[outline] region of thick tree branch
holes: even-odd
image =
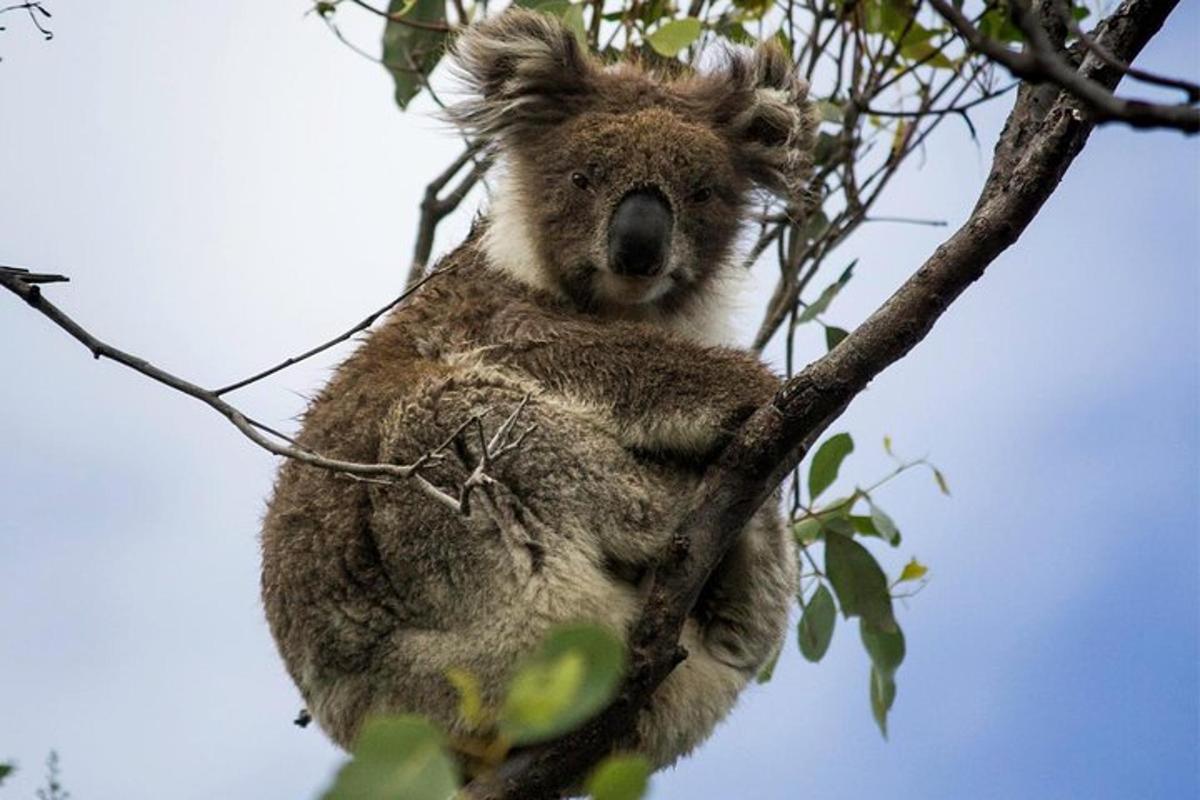
[[[1055,89],[1050,97],[1039,87],[1023,86],[996,149],[995,164],[970,217],[887,301],[839,345],[791,379],[769,405],[757,411],[705,475],[696,504],[675,533],[672,548],[652,575],[647,601],[631,635],[631,669],[617,698],[603,713],[576,732],[550,744],[514,755],[494,773],[469,785],[468,795],[477,800],[530,800],[557,797],[634,729],[637,713],[679,660],[678,634],[703,585],[753,513],[800,460],[812,442],[879,373],[906,354],[925,337],[942,313],[1029,225],[1086,142],[1097,120],[1072,93]],[[1129,63],[1159,29],[1177,0],[1126,0],[1096,29],[1096,41],[1115,57]],[[1097,59],[1085,57],[1079,75],[1111,90],[1123,74]]]

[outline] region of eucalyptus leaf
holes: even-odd
[[[799,624],[798,635],[799,646],[802,654],[808,661],[815,663],[820,661],[827,651],[831,641],[836,621],[836,609],[832,594],[822,582],[807,604]]]
[[[825,288],[815,301],[809,304],[797,317],[797,324],[811,321],[827,310],[832,301],[851,278],[853,274],[853,270],[857,263],[855,258],[836,281]]]
[[[612,699],[625,668],[625,649],[621,640],[605,628],[587,623],[560,627],[553,630],[536,654],[522,663],[511,681],[500,718],[501,731],[515,744],[529,744],[553,738],[577,727],[604,707]]]
[[[391,717],[371,717],[365,722],[354,746],[352,759],[339,771],[331,788],[322,795],[322,800],[391,800],[401,797],[411,800],[448,800],[458,791],[460,784],[456,763],[446,751],[442,733],[426,719],[413,715]]]
[[[645,796],[648,788],[651,769],[649,761],[643,756],[634,754],[610,755],[596,767],[587,780],[586,787],[589,796],[595,800],[639,800]]]
[[[820,538],[822,523],[820,518],[815,516],[808,516],[793,525],[792,529],[793,537],[798,544],[808,545],[816,541]]]
[[[941,492],[945,495],[951,495],[945,478],[942,472],[936,468],[932,468],[935,480]]]
[[[646,41],[656,52],[665,57],[674,58],[683,50],[693,44],[700,36],[702,29],[701,20],[691,17],[687,17],[669,21],[646,37]]]
[[[887,716],[894,702],[896,694],[896,686],[893,678],[881,675],[873,666],[870,673],[870,682],[869,695],[873,716],[884,738],[887,739],[888,734],[887,723]]]
[[[897,580],[897,583],[901,582],[921,580],[928,572],[928,567],[921,563],[914,557],[906,564]]]
[[[877,630],[890,632],[897,630],[886,577],[882,569],[868,550],[852,538],[843,536],[826,536],[825,541],[825,572],[835,591],[844,617],[860,617]]]
[[[828,350],[832,350],[844,339],[849,335],[848,331],[839,327],[827,325],[825,328],[825,337]]]
[[[876,505],[868,498],[871,519],[880,537],[889,543],[895,545],[899,543],[900,537],[900,533],[892,518]]]
[[[881,675],[892,678],[906,655],[906,645],[904,636],[898,625],[891,631],[881,630],[871,625],[864,620],[860,620],[860,636],[873,666]]]
[[[816,452],[809,467],[808,486],[811,500],[814,500],[836,480],[842,462],[854,449],[853,441],[849,433],[839,433],[826,440]]]
[[[393,79],[395,101],[403,110],[420,91],[445,51],[447,31],[437,29],[446,25],[446,3],[442,0],[390,0],[388,14],[404,21],[389,20],[385,27],[383,37],[383,62]]]

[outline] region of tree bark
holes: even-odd
[[[587,771],[633,728],[638,711],[684,655],[677,644],[683,623],[705,582],[749,518],[804,455],[811,444],[873,378],[921,342],[944,311],[1030,224],[1085,144],[1097,121],[1081,101],[1054,85],[1022,86],[996,147],[993,166],[970,218],[877,310],[834,349],[792,378],[771,402],[753,415],[703,478],[701,499],[676,531],[670,550],[652,575],[648,597],[630,638],[631,665],[615,702],[583,728],[549,744],[514,754],[493,774],[472,782],[466,793],[476,800],[528,800],[559,797],[566,788],[579,785]],[[1178,0],[1126,0],[1096,28],[1095,40],[1115,57],[1129,64],[1161,27]],[[1077,73],[1111,90],[1123,74],[1089,53],[1084,55]]]

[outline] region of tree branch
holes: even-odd
[[[413,257],[406,281],[406,287],[413,287],[420,281],[431,256],[436,230],[441,221],[455,211],[469,192],[483,176],[490,166],[490,158],[478,157],[485,146],[480,142],[468,142],[464,151],[441,173],[426,186],[420,206],[420,213]],[[443,197],[438,196],[448,184],[468,163],[472,164],[471,169],[454,188]]]
[[[1014,51],[982,34],[949,0],[929,0],[934,9],[964,37],[972,48],[1005,67],[1015,76],[1031,83],[1051,82],[1083,101],[1098,122],[1120,121],[1139,128],[1170,128],[1193,134],[1200,132],[1200,109],[1188,104],[1157,104],[1142,100],[1117,97],[1111,90],[1083,76],[1059,53],[1025,0],[1012,0],[1010,6],[1013,22],[1025,37],[1026,45],[1021,52]],[[1109,68],[1126,64],[1127,60],[1117,58],[1101,45],[1101,52],[1109,56]],[[1095,55],[1096,42],[1090,39],[1091,49]]]
[[[754,414],[704,476],[697,501],[675,533],[668,553],[652,573],[646,603],[630,637],[630,670],[616,699],[607,709],[581,729],[557,741],[513,755],[499,770],[468,785],[467,794],[475,800],[529,800],[558,797],[634,728],[638,712],[679,660],[678,634],[704,583],[754,512],[801,459],[812,442],[881,371],[905,355],[926,336],[942,313],[1029,225],[1086,142],[1097,121],[1071,93],[1056,89],[1048,104],[1040,87],[1023,86],[996,149],[995,163],[971,216],[876,312],[830,352],[788,381],[771,403]],[[1097,29],[1096,40],[1118,59],[1131,61],[1160,27],[1178,0],[1125,0]],[[1085,58],[1078,74],[1102,87],[1113,88],[1123,74],[1095,58]]]
[[[199,400],[223,416],[256,445],[274,454],[361,480],[389,482],[404,479],[414,480],[426,495],[438,502],[457,511],[461,508],[460,500],[447,494],[420,475],[418,470],[439,460],[442,454],[438,449],[425,454],[409,465],[359,463],[330,458],[298,445],[294,440],[251,418],[221,398],[218,392],[209,390],[152,365],[148,361],[111,346],[95,337],[41,294],[39,283],[66,280],[63,276],[34,274],[20,268],[0,267],[0,286],[11,291],[86,347],[96,359],[107,358],[131,369],[154,381]],[[290,361],[294,363],[326,348],[337,342],[332,342],[315,349],[301,357]],[[286,361],[283,366],[271,369],[251,379],[256,380],[289,365]],[[229,391],[251,381],[245,381],[219,391]],[[264,432],[288,444],[283,444],[268,437]],[[430,274],[430,278],[443,273],[438,271]]]

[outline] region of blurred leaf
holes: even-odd
[[[826,440],[817,451],[813,458],[809,470],[808,485],[811,501],[815,499],[836,480],[842,462],[854,449],[853,441],[849,433],[839,433]]]
[[[821,518],[823,531],[842,536],[851,537],[856,533],[855,527],[850,517],[846,515],[839,515],[827,516]]]
[[[817,104],[823,122],[841,124],[843,121],[843,109],[841,105],[829,100],[820,100]]]
[[[927,574],[928,570],[927,566],[923,565],[914,557],[906,564],[896,582],[914,581],[919,580]]]
[[[839,343],[849,335],[849,332],[839,327],[826,325],[825,330],[825,336],[828,351],[834,349]]]
[[[860,620],[860,634],[865,648],[875,669],[885,677],[893,677],[896,671],[903,661],[906,653],[906,646],[903,634],[897,625],[893,631],[882,631],[872,626],[864,620]]]
[[[928,41],[917,41],[910,44],[905,44],[901,49],[901,55],[910,61],[921,62],[926,65],[942,69],[953,69],[955,64],[944,52],[940,52],[938,47]]]
[[[819,131],[817,135],[813,156],[815,165],[824,166],[830,164],[841,153],[841,147],[837,138],[833,135],[825,131]]]
[[[609,756],[598,765],[587,780],[586,789],[590,797],[596,800],[640,800],[647,792],[651,770],[649,762],[644,756],[634,754]]]
[[[755,20],[759,19],[771,8],[772,0],[733,0],[733,5],[742,12],[742,20]]]
[[[2,783],[4,779],[11,775],[15,770],[15,766],[10,763],[0,763],[0,783]]]
[[[1087,18],[1091,15],[1091,10],[1081,5],[1079,5],[1072,8],[1071,13],[1072,18],[1077,22],[1079,22]]]
[[[886,541],[894,547],[899,545],[902,539],[901,534],[897,531],[893,539],[889,541],[876,526],[874,521],[871,516],[853,515],[848,518],[855,532],[863,535],[876,537]]]
[[[826,288],[817,299],[807,306],[797,318],[797,324],[808,322],[815,318],[826,310],[832,301],[840,291],[853,276],[853,270],[857,263],[855,258],[835,282]]]
[[[827,587],[822,582],[816,591],[805,608],[799,624],[798,637],[801,653],[810,662],[818,663],[827,651],[831,641],[836,621],[836,609],[832,595]]]
[[[636,6],[631,6],[629,10],[636,10],[636,17],[647,27],[658,21],[664,17],[669,16],[673,13],[673,8],[669,0],[651,0]],[[581,2],[580,7],[584,5]]]
[[[447,39],[447,32],[388,20],[383,35],[383,61],[393,78],[395,100],[402,110],[421,91],[427,78],[442,57]],[[445,0],[390,0],[387,13],[418,23],[445,25]]]
[[[883,437],[883,446],[886,453],[890,456],[894,456],[892,445],[892,440],[889,434]]]
[[[769,682],[773,676],[774,671],[782,652],[783,642],[781,641],[768,661],[759,671],[756,677],[756,683],[760,684],[764,684]]]
[[[879,536],[890,544],[899,544],[900,534],[893,520],[881,509],[877,506],[868,497],[868,503],[870,510],[870,515]]]
[[[904,148],[907,142],[907,137],[909,126],[906,120],[902,119],[897,121],[890,148],[890,158],[894,160],[900,158],[903,154]]]
[[[370,717],[364,724],[354,746],[353,757],[338,773],[333,786],[322,796],[323,800],[391,800],[401,797],[411,800],[449,800],[457,791],[460,784],[456,764],[446,751],[442,733],[426,719],[414,715],[391,717]]]
[[[622,641],[606,629],[596,625],[580,624],[560,627],[552,631],[537,654],[524,662],[512,679],[500,721],[503,732],[516,744],[527,744],[553,738],[576,727],[599,711],[612,699],[625,667],[625,650]]]
[[[733,22],[723,18],[716,25],[716,31],[718,35],[723,37],[735,44],[746,46],[754,46],[758,41],[754,35],[748,32],[744,26],[739,22]]]
[[[587,31],[584,19],[584,3],[573,3],[568,6],[561,18],[564,24],[575,36],[581,47],[586,51],[589,47]]]
[[[804,223],[800,230],[801,237],[806,241],[812,241],[817,239],[825,233],[829,227],[830,221],[825,213],[822,209],[818,209],[805,219]]]
[[[950,495],[947,482],[942,472],[936,468],[932,468],[935,480],[941,492],[945,495]]]
[[[445,674],[448,681],[454,686],[459,696],[459,712],[464,720],[473,725],[477,725],[484,721],[485,714],[479,681],[476,676],[465,670],[457,668],[447,669]]]
[[[1007,3],[1003,2],[987,11],[980,19],[978,27],[982,34],[1005,44],[1021,43],[1024,39],[1022,32],[1012,22],[1008,12]]]
[[[870,672],[870,700],[873,716],[884,738],[888,737],[887,724],[887,715],[894,703],[896,692],[896,686],[893,678],[881,675],[873,666]]]
[[[816,516],[808,516],[793,525],[793,537],[797,543],[806,545],[814,542],[819,538],[822,525],[820,518]]]
[[[702,28],[700,20],[690,17],[686,17],[681,19],[671,20],[660,27],[653,33],[646,37],[646,42],[659,54],[672,59],[680,52],[692,44],[699,38]]]
[[[843,615],[847,617],[859,616],[875,629],[888,632],[897,630],[893,614],[891,599],[885,574],[871,553],[854,539],[843,536],[826,536],[825,541],[825,573],[835,590]]]

